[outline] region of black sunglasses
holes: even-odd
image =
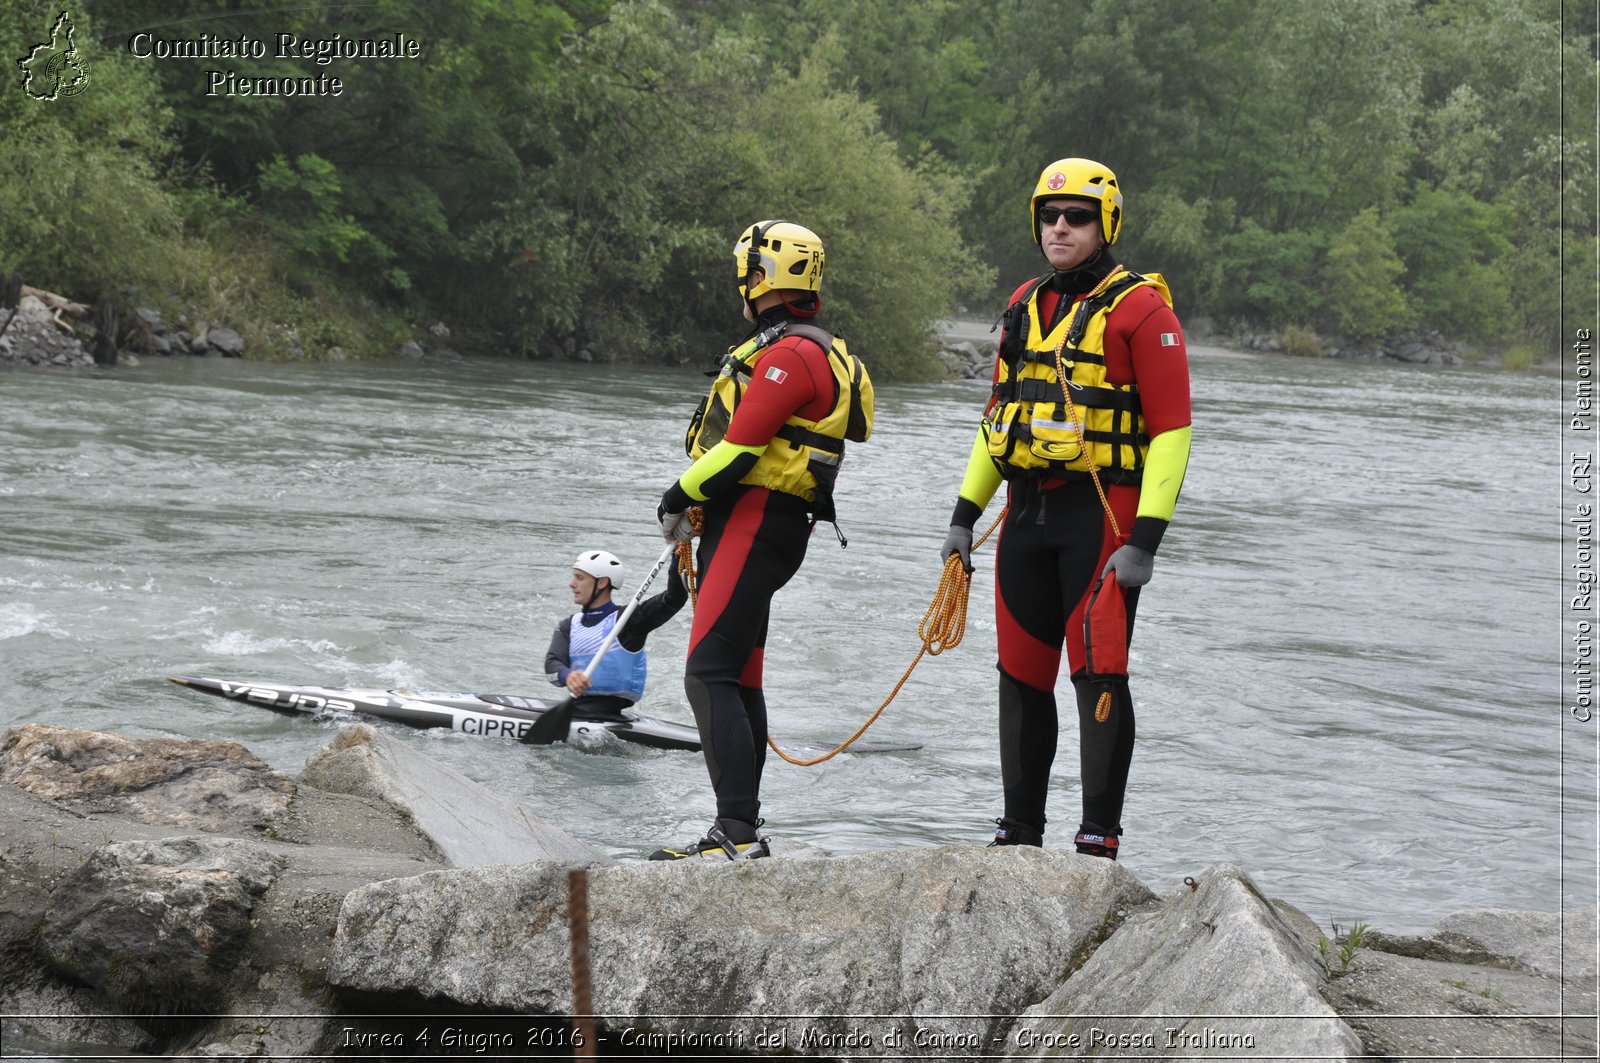
[[[1046,227],[1054,225],[1057,220],[1064,217],[1071,227],[1081,227],[1097,220],[1100,212],[1087,208],[1074,206],[1066,207],[1046,206],[1039,208],[1038,215],[1041,224]]]

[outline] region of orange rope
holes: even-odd
[[[1068,414],[1080,444],[1080,450],[1116,540],[1120,545],[1122,537],[1118,523],[1103,487],[1085,438],[1083,422],[1079,416],[1070,394],[1069,377],[1064,367],[1062,354],[1071,327],[1064,331],[1054,351],[1055,366]],[[1084,299],[1088,300],[1101,293],[1121,270],[1120,267],[1106,276]]]
[[[1082,456],[1106,515],[1116,543],[1120,546],[1124,540],[1086,441],[1083,423],[1070,395],[1069,378],[1063,363],[1062,353],[1071,328],[1063,332],[1054,354],[1058,378],[1069,417],[1077,435]],[[1110,691],[1102,691],[1095,706],[1094,717],[1097,722],[1104,723],[1109,717],[1112,699]],[[1092,298],[1103,291],[1120,271],[1120,267],[1102,280],[1084,299]]]
[[[769,733],[767,739],[768,746],[785,761],[798,766],[814,766],[832,758],[853,744],[872,726],[898,694],[924,655],[937,655],[960,644],[963,639],[971,577],[962,564],[959,554],[953,553],[946,558],[938,589],[917,630],[923,645],[888,695],[859,729],[834,749],[814,759],[797,759],[780,748]],[[1006,515],[1003,509],[994,523],[973,546],[974,551],[994,532]]]
[[[692,541],[679,541],[677,549],[678,567],[686,587],[691,607],[696,603],[698,587],[694,562],[694,550]],[[702,507],[693,507],[687,510],[691,526],[697,535],[702,529],[704,520]]]

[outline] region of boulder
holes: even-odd
[[[1369,931],[1347,965],[1339,965],[1327,996],[1362,1038],[1370,1055],[1396,1058],[1417,1056],[1516,1059],[1598,1058],[1595,1032],[1597,908],[1593,907],[1557,914],[1479,908],[1446,916],[1422,936],[1392,936]]]
[[[1156,910],[1131,916],[1083,965],[1041,1003],[1024,1011],[1008,1034],[1008,1056],[1058,1058],[1111,1055],[1121,1058],[1276,1058],[1355,1059],[1363,1054],[1362,1042],[1320,996],[1326,977],[1315,945],[1236,867],[1218,864]]]
[[[285,810],[295,790],[294,781],[275,771],[237,742],[142,738],[29,723],[0,733],[0,779],[42,798],[84,813],[117,811],[143,822],[164,824],[187,830],[242,832],[267,829]]]
[[[142,1054],[151,1054],[160,1046],[155,1038],[130,1018],[115,1014],[118,1009],[101,993],[82,985],[62,985],[42,964],[34,972],[13,973],[13,980],[0,991],[0,1040],[19,1051],[30,1048],[32,1054],[68,1057],[81,1053],[86,1045],[120,1046]]]
[[[54,322],[54,314],[47,305],[35,295],[26,294],[21,296],[16,305],[19,314],[43,322]]]
[[[395,353],[397,356],[416,359],[419,359],[425,356],[425,350],[420,344],[414,341],[409,340],[399,345]]]
[[[225,328],[213,328],[206,333],[206,340],[210,346],[228,357],[242,357],[244,350],[244,342],[242,338],[236,331]]]
[[[215,1008],[226,1001],[228,976],[242,958],[256,899],[264,893],[286,861],[254,843],[229,838],[184,837],[168,839],[111,843],[101,847],[52,895],[40,937],[40,950],[58,971],[104,992],[118,1007],[140,1013],[193,1013]]]
[[[299,783],[326,791],[364,797],[390,807],[432,843],[447,862],[457,866],[553,861],[569,864],[597,865],[612,862],[605,853],[566,834],[494,792],[364,723],[344,726],[329,744],[313,754],[300,774]]]
[[[1018,1009],[1045,996],[1135,908],[1154,896],[1116,863],[1054,850],[950,847],[875,852],[822,860],[682,861],[620,865],[590,872],[588,901],[593,1005],[608,1030],[648,1028],[667,1034],[709,1038],[728,1031],[728,1016],[760,1015],[767,1047],[808,1055],[834,1056],[861,1016],[874,1016],[874,1048],[898,1044],[896,1054],[957,1057],[990,1054]],[[427,999],[466,1007],[549,1015],[572,1012],[566,870],[541,864],[435,872],[355,889],[342,905],[327,978],[338,990],[399,1000]]]

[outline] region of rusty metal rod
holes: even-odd
[[[593,1010],[588,932],[588,885],[586,868],[579,867],[569,870],[569,922],[573,992],[574,1058],[596,1058],[596,1040]]]

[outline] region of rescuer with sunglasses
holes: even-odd
[[[1166,283],[1158,274],[1138,274],[1118,264],[1112,250],[1123,225],[1124,201],[1116,176],[1103,163],[1067,157],[1043,169],[1030,200],[1031,232],[1052,270],[1016,289],[1005,313],[991,392],[970,454],[941,557],[957,554],[970,573],[974,524],[1004,480],[1008,507],[996,553],[996,612],[999,658],[999,738],[1004,807],[992,845],[1043,845],[1050,772],[1058,739],[1056,687],[1064,644],[1077,706],[1083,809],[1074,841],[1078,852],[1115,859],[1122,830],[1122,810],[1134,743],[1134,712],[1126,676],[1092,675],[1085,653],[1085,615],[1100,577],[1113,572],[1125,598],[1126,636],[1131,636],[1139,589],[1151,579],[1155,554],[1173,513],[1190,454],[1190,395],[1186,347]]]

